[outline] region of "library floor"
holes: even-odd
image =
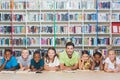
[[[47,72],[45,71],[41,73],[32,74],[34,73],[30,74],[32,73],[0,73],[0,80],[120,80],[120,73],[109,73],[97,71],[96,72],[94,71],[82,71],[68,72],[60,72],[62,71],[54,72]]]

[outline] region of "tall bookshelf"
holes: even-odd
[[[90,50],[91,54],[92,53],[94,48],[97,46],[101,48],[102,49],[106,49],[106,46],[110,45],[117,50],[119,50],[120,46],[119,47],[120,41],[120,36],[119,38],[120,32],[120,0],[75,0],[77,1],[71,0],[20,0],[0,0],[0,46],[2,51],[5,48],[11,48],[12,46],[13,51],[19,51],[23,48],[27,48],[33,52],[36,49],[46,49],[51,46],[54,46],[59,51],[63,50],[65,46],[66,42],[71,41],[75,44],[76,48],[75,49],[79,51],[85,49]],[[12,3],[10,2],[13,1],[13,9],[10,7]]]

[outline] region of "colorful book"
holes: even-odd
[[[113,1],[112,4],[112,9],[115,10],[119,10],[120,8],[120,1]]]
[[[110,9],[111,7],[111,2],[109,1],[99,1],[98,4],[98,8],[101,9]]]
[[[119,46],[120,44],[120,37],[116,37],[114,38],[113,39],[113,45],[115,46]]]
[[[98,16],[98,20],[99,22],[110,21],[110,14],[108,13],[99,13]]]

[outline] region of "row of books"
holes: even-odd
[[[98,4],[98,8],[101,9],[110,9],[111,8],[110,4],[111,6],[111,2],[109,1],[99,1]]]
[[[41,2],[42,6],[41,4],[41,8],[46,9],[54,9],[55,6],[55,9],[95,9],[94,0],[89,0],[91,1],[83,0],[85,1],[81,0],[73,1],[61,0],[63,1],[55,1],[55,5],[54,6],[54,2],[47,1],[47,4],[46,1]],[[89,5],[92,4],[94,5]]]
[[[117,2],[112,2],[112,9],[115,10],[120,10],[120,1],[115,1]]]
[[[1,15],[2,16],[0,12],[0,21],[2,20],[1,17],[2,19]]]
[[[30,56],[32,57],[35,51],[36,51],[40,52],[42,57],[44,57],[47,53],[47,49],[28,49],[29,51]],[[21,56],[21,53],[22,49],[14,49],[13,52],[13,56],[15,56],[17,58]],[[107,55],[108,51],[105,47],[105,49],[100,49],[96,50],[99,51],[102,55],[104,59]],[[89,53],[92,57],[95,51],[94,49],[86,49]],[[3,57],[4,55],[4,51],[2,48],[0,51],[0,57]],[[118,55],[116,56],[120,58],[120,50],[115,50],[115,53]],[[84,50],[79,49],[75,49],[75,51],[77,51],[81,56],[81,52]],[[57,53],[63,52],[64,50],[65,49],[58,50],[60,49],[57,49]]]
[[[118,9],[120,6],[120,1],[112,1],[114,2],[106,1],[100,1],[97,3],[99,4],[95,6],[95,2],[96,3],[94,0],[90,0],[89,1],[87,0],[86,0],[82,1],[84,0],[70,1],[65,0],[63,1],[64,0],[60,1],[54,1],[56,2],[52,1],[48,1],[50,0],[44,1],[46,0],[42,1],[38,0],[33,1],[35,0],[26,0],[28,1],[24,0],[17,0],[19,1],[14,1],[14,5],[13,3],[14,9],[38,9],[39,11],[40,7],[42,9],[55,9],[53,8],[58,9],[95,9],[96,6],[98,6],[99,9],[110,9],[110,8],[114,9]],[[0,6],[0,9],[10,9],[10,1],[2,1]],[[92,4],[94,5],[91,5]]]
[[[120,37],[115,37],[117,38],[113,38],[113,45],[115,46],[119,46],[120,44]]]
[[[47,51],[46,49],[28,49],[29,51],[30,56],[32,57],[35,51],[36,51],[40,52],[41,56],[42,57],[46,55]],[[12,52],[13,56],[18,57],[22,56],[21,55],[22,49],[13,49],[13,54]],[[4,49],[0,49],[0,57],[3,57],[4,55]]]
[[[41,53],[42,57],[46,55],[47,53],[47,49],[27,49],[29,50],[29,54],[32,55],[33,55],[35,51],[37,51]],[[14,49],[13,51],[13,55],[16,57],[20,57],[21,55],[22,49]],[[4,55],[4,49],[0,49],[0,57],[3,57]],[[94,51],[94,49],[91,49],[87,50],[91,56],[93,55]],[[61,49],[59,50],[58,48],[57,53],[63,52],[65,50],[63,49],[64,50]],[[75,49],[75,51],[79,52],[81,55],[81,51],[83,50],[79,49]]]
[[[47,50],[45,49],[28,49],[29,51],[30,56],[32,56],[36,50],[37,51],[40,52],[42,57],[46,55],[47,54]],[[13,52],[13,56],[17,57],[16,58],[21,56],[21,53],[22,49],[14,49]],[[0,57],[3,57],[4,55],[4,50],[2,48],[0,51]],[[88,53],[92,55],[94,51],[95,50],[87,50],[90,52]],[[81,51],[83,50],[77,49],[74,50],[78,52],[81,54]],[[57,53],[63,52],[64,50],[65,49],[61,50],[58,50]]]
[[[97,29],[98,33],[109,33],[111,31],[109,29],[111,28],[107,25],[98,25],[98,31]]]
[[[98,21],[101,21],[99,22],[104,21],[110,21],[110,17],[111,17],[109,13],[99,13],[98,16]]]
[[[113,13],[112,16],[112,21],[120,21],[120,13]]]
[[[1,21],[11,21],[11,18],[14,20],[12,21],[20,21],[18,22],[25,21],[32,21],[34,22],[39,21],[43,22],[42,21],[46,22],[44,21],[54,21],[54,19],[55,18],[56,18],[55,20],[58,21],[85,21],[83,20],[88,21],[95,21],[97,20],[97,16],[96,13],[87,13],[83,14],[76,12],[78,13],[74,12],[76,13],[69,13],[63,12],[65,13],[61,12],[63,13],[56,13],[56,15],[53,14],[55,13],[40,13],[42,14],[35,12],[37,13],[33,12],[28,13],[25,17],[25,14],[21,13],[15,13],[12,15],[13,17],[11,17],[11,15],[12,14],[6,13],[0,14],[1,16]],[[110,19],[110,14],[108,13],[98,13],[98,21],[109,21]],[[112,17],[113,20],[120,20],[120,15],[118,14],[113,14]],[[27,18],[27,20],[24,19]]]
[[[46,37],[42,38],[36,37],[38,38],[16,38],[12,39],[8,38],[0,38],[0,45],[5,46],[13,45],[16,46],[26,46],[24,45],[33,46],[40,46],[40,45],[44,46],[49,45],[53,46],[54,44],[54,38],[53,37],[49,38]],[[74,37],[66,38],[62,37],[58,37],[57,39],[56,37],[55,43],[58,45],[63,45],[70,41],[74,43],[76,45],[82,45],[84,40],[84,44],[87,45],[91,46],[92,45],[98,45],[96,44],[101,45],[109,45],[109,38],[99,38],[96,40],[97,39],[93,37],[92,39],[92,37],[86,38],[82,39],[84,38]]]
[[[25,29],[25,27],[23,26],[13,26],[13,30],[12,30],[12,26],[0,26],[0,34],[8,34],[12,32],[13,31],[13,34],[22,34],[26,32]]]
[[[23,1],[19,0],[18,1],[14,1],[13,5],[14,7],[14,9],[38,9],[39,11],[40,7],[42,9],[55,9],[53,8],[58,9],[95,9],[95,7],[94,0],[90,0],[90,1],[85,0],[83,1],[84,0],[72,1],[64,0],[58,1],[60,0],[52,1],[46,0],[42,1],[38,0],[33,1],[35,0],[29,0],[25,1],[27,0],[21,0]],[[2,1],[0,7],[2,9],[10,9],[10,1]],[[91,5],[92,4],[94,5]]]
[[[50,25],[52,26],[27,26],[25,29],[25,26],[13,26],[13,30],[12,31],[12,27],[10,26],[0,26],[0,34],[8,34],[12,32],[13,31],[13,34],[25,34],[27,29],[27,34],[41,34],[39,33],[44,34],[54,33],[54,26]],[[55,26],[56,32],[56,34],[62,34],[60,33],[65,34],[75,34],[90,33],[96,33],[96,29],[97,29],[95,25],[89,24],[87,25],[83,25],[85,26],[79,25],[75,25],[65,26],[59,25],[61,26]],[[109,33],[109,26],[101,25],[99,25],[98,28],[97,32],[100,33]]]
[[[101,34],[104,33],[109,33],[109,26],[105,25],[98,25],[98,29],[95,25],[89,24],[88,25],[82,26],[81,33],[96,33],[96,31]]]
[[[6,1],[2,2],[4,1],[0,1],[0,9],[10,9],[10,0]]]
[[[10,20],[17,21],[25,21],[25,14],[19,13],[15,13],[11,15],[10,13],[2,13],[4,14],[0,14],[1,16],[1,21],[12,21]]]
[[[110,43],[110,38],[98,38],[97,40],[97,44],[100,45],[109,45]]]
[[[113,35],[115,33],[118,33],[116,34],[120,33],[120,25],[113,25],[112,27],[112,31]]]
[[[97,16],[96,13],[89,13],[91,14],[86,14],[84,15],[85,19],[85,21],[96,21],[97,20]]]
[[[109,45],[109,38],[98,38],[98,39],[91,37],[87,38],[85,38],[84,41],[84,45],[87,45],[92,46],[90,45],[94,46],[98,45],[97,44],[101,46],[108,45]]]
[[[17,0],[19,1],[14,1],[14,4],[13,9],[16,9],[14,10],[18,9],[23,10],[21,9],[26,9],[27,5],[26,6],[26,1],[24,0],[20,1],[22,0]],[[5,6],[3,9],[7,9]],[[3,5],[4,7],[4,4]]]
[[[74,44],[79,46],[82,45],[82,38],[77,37],[79,38],[75,37],[67,38],[59,37],[58,39],[57,37],[55,43],[56,41],[56,45],[61,45],[61,46],[65,44],[70,41],[74,43]]]
[[[43,45],[53,45],[54,43],[54,42],[53,38],[42,38],[36,37],[38,38],[12,38],[14,39],[6,38],[0,38],[0,45],[5,46],[13,45],[16,46],[26,46],[24,45],[32,46],[30,45],[35,46],[39,46],[40,44]]]
[[[115,52],[117,55],[120,60],[120,50],[115,50]]]

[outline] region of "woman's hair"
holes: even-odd
[[[83,50],[85,51],[82,51],[82,55],[80,56],[83,56],[85,54],[89,55],[88,51],[87,50]]]
[[[95,55],[99,55],[101,58],[102,54],[100,52],[96,52],[92,55],[95,57]]]
[[[45,57],[45,60],[48,64],[50,61],[50,57],[49,59],[48,52],[49,50],[53,50],[55,54],[54,57],[54,59],[57,55],[58,58],[58,56],[54,47],[50,47],[50,49],[49,47],[47,53]],[[53,61],[54,61],[54,60],[53,59]]]

